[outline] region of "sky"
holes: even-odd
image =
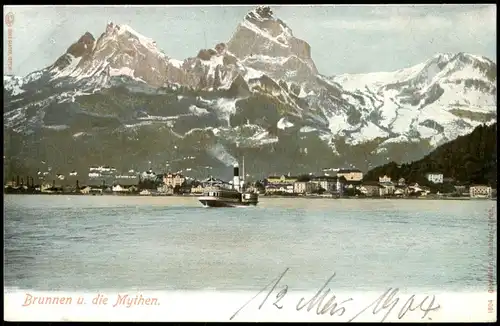
[[[485,56],[496,62],[496,8],[494,4],[484,5],[441,5],[383,5],[271,6],[276,16],[284,21],[293,31],[294,36],[307,41],[311,46],[313,59],[320,73],[331,76],[346,73],[362,73],[397,70],[423,62],[437,53],[452,53],[465,52]],[[10,56],[11,70],[5,72],[17,75],[24,75],[50,65],[87,31],[93,34],[96,39],[104,32],[108,21],[129,25],[138,32],[155,40],[158,46],[170,57],[181,60],[196,55],[201,48],[214,47],[216,43],[229,41],[245,14],[256,6],[188,6],[4,6],[4,70],[9,67],[7,63]],[[11,11],[14,18],[11,28],[6,28],[5,17]],[[9,39],[12,47],[9,55]]]

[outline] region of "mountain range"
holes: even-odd
[[[477,125],[496,123],[496,63],[485,57],[464,53],[440,53],[417,65],[392,72],[325,76],[318,71],[311,55],[312,49],[306,41],[297,38],[287,24],[275,16],[268,6],[259,6],[244,17],[231,38],[182,61],[170,57],[157,47],[156,42],[126,25],[108,23],[99,38],[86,32],[48,67],[24,76],[4,76],[4,175],[36,173],[43,162],[64,175],[75,170],[85,174],[92,165],[109,165],[121,170],[152,168],[175,171],[189,171],[194,176],[231,176],[228,166],[245,155],[247,173],[257,177],[273,173],[314,173],[326,167],[355,167],[365,171],[390,161],[405,162],[419,159],[441,144],[471,132]]]

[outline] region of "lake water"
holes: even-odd
[[[160,197],[4,195],[4,238],[5,256],[4,283],[7,288],[44,291],[197,290],[237,291],[258,290],[289,268],[285,278],[290,288],[301,290],[316,290],[335,272],[329,287],[347,291],[367,291],[397,287],[401,289],[431,289],[443,291],[488,291],[488,267],[496,253],[496,232],[493,244],[489,238],[492,228],[496,228],[496,201],[376,200],[304,199],[262,199],[257,207],[216,209],[203,208],[195,198]],[[495,225],[490,224],[488,211],[493,209]],[[496,287],[496,257],[494,263],[494,282]]]

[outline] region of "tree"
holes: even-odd
[[[436,184],[429,188],[433,191],[445,194],[450,194],[455,192],[456,190],[453,184],[448,182],[446,183],[440,184]]]
[[[259,192],[263,192],[265,191],[265,187],[263,182],[259,180],[255,182],[255,187]]]
[[[302,175],[301,175],[297,177],[297,181],[302,182],[308,182],[312,180],[310,179],[312,179],[310,175],[304,174]]]
[[[146,189],[150,190],[155,189],[158,187],[158,182],[155,180],[148,179],[144,179],[138,182],[138,188],[142,190]]]
[[[445,177],[450,177],[459,182],[486,184],[496,188],[497,171],[496,148],[496,123],[489,126],[483,125],[476,127],[473,132],[465,136],[461,136],[450,142],[443,144],[421,159],[398,167],[396,163],[392,162],[375,168],[367,172],[364,178],[365,181],[377,181],[379,176],[386,175],[390,176],[395,181],[402,176],[409,183],[428,184],[424,174],[431,172],[439,172],[443,173]],[[436,188],[436,185],[430,184],[429,187]]]
[[[360,195],[361,193],[358,189],[354,188],[346,188],[344,192],[344,194],[348,197],[353,197],[357,195]]]
[[[321,195],[325,193],[327,191],[323,188],[321,187],[317,189],[316,189],[311,193],[315,194],[319,194]]]

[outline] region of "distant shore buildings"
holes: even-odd
[[[427,173],[425,176],[428,181],[437,184],[442,184],[444,180],[443,175],[442,173],[432,172],[434,173]]]
[[[452,178],[445,178],[442,172],[434,172],[425,174],[424,179],[426,186],[415,182],[409,184],[403,177],[396,180],[387,175],[378,175],[378,181],[364,180],[363,172],[357,169],[328,168],[323,170],[323,175],[304,174],[295,176],[288,174],[271,175],[262,180],[245,184],[248,190],[267,195],[312,196],[318,195],[340,197],[347,196],[370,197],[424,197],[430,194],[442,195],[465,196],[472,198],[490,198],[496,196],[496,191],[487,185],[473,185],[469,187],[455,183]],[[156,173],[150,168],[142,173],[130,168],[125,173],[121,173],[115,168],[108,166],[93,166],[89,167],[85,185],[80,185],[77,171],[71,171],[67,175],[56,173],[50,167],[44,172],[38,171],[36,183],[34,178],[29,176],[24,177],[18,176],[6,183],[4,188],[6,192],[72,193],[91,194],[102,194],[106,193],[151,195],[200,194],[210,187],[219,186],[231,186],[230,183],[212,177],[202,180],[195,180],[179,172]],[[453,191],[439,191],[444,183],[454,186]]]
[[[471,198],[491,198],[492,196],[492,188],[488,186],[484,185],[472,185],[469,189],[469,194]]]

